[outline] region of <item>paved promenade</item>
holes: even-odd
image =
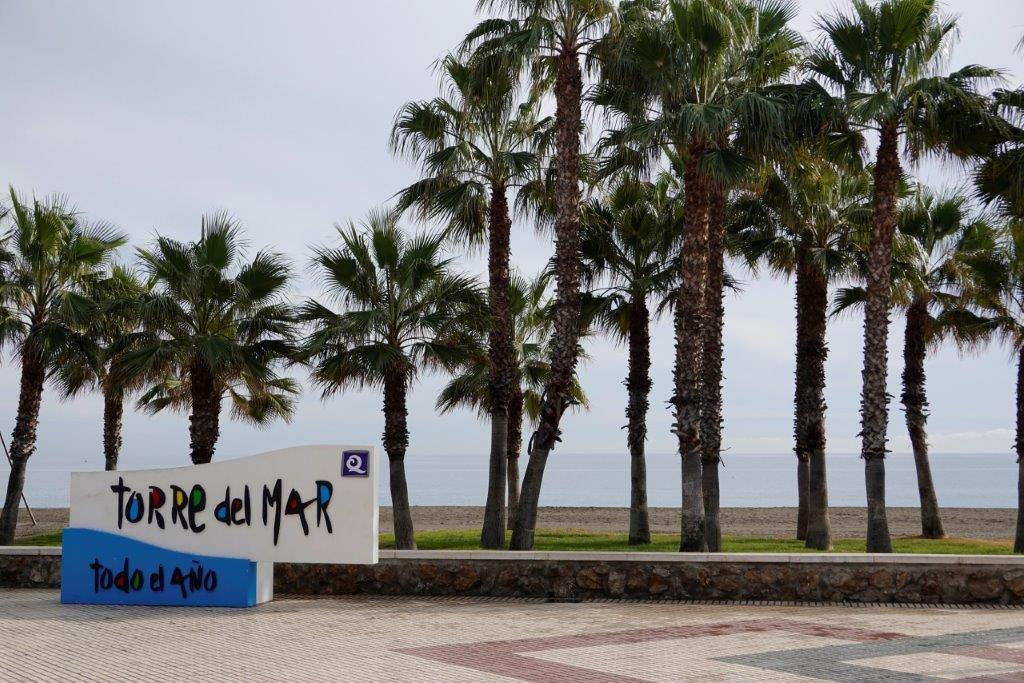
[[[1024,681],[1024,610],[860,607],[715,606],[686,604],[616,603],[550,604],[541,602],[403,598],[281,599],[252,610],[61,606],[55,590],[0,590],[0,681],[185,681],[502,681],[616,683],[687,681],[783,682],[840,681],[852,683],[942,681],[999,682]]]

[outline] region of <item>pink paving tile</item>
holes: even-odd
[[[946,653],[995,661],[1020,664],[1024,665],[1024,649],[998,646],[975,645],[946,649]]]
[[[640,679],[522,655],[550,650],[581,648],[748,633],[781,632],[794,633],[812,638],[827,638],[860,642],[869,642],[903,638],[902,634],[784,619],[758,619],[723,623],[677,626],[612,632],[566,635],[527,639],[468,643],[397,650],[403,653],[447,664],[533,683],[555,683],[559,681],[584,681],[596,683],[639,683]]]

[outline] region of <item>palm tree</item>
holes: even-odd
[[[96,313],[96,306],[84,293],[84,283],[103,268],[115,251],[127,241],[124,235],[107,224],[86,222],[62,196],[23,202],[11,188],[9,213],[11,225],[0,293],[0,344],[14,346],[22,366],[17,415],[11,443],[11,467],[0,529],[0,545],[13,544],[27,463],[35,449],[39,414],[45,381],[54,369],[54,361],[73,347],[85,353],[94,353],[90,340],[77,331],[83,323]]]
[[[941,538],[945,536],[928,458],[927,427],[928,403],[926,389],[925,361],[928,351],[951,339],[963,348],[975,344],[981,331],[977,319],[967,308],[983,284],[977,265],[989,263],[996,248],[996,238],[985,217],[969,215],[970,199],[962,193],[939,195],[921,187],[899,204],[897,216],[898,234],[892,277],[892,301],[906,315],[901,396],[915,463],[920,502],[922,537]],[[861,286],[840,290],[837,299],[837,311],[864,303],[867,294]]]
[[[375,211],[363,223],[338,228],[341,246],[316,248],[312,267],[324,283],[325,293],[338,310],[312,299],[303,304],[300,317],[313,327],[303,344],[303,356],[312,366],[312,377],[326,398],[347,388],[382,388],[384,420],[383,445],[390,462],[390,482],[396,544],[399,549],[416,549],[404,464],[408,441],[406,396],[420,369],[437,368],[453,371],[476,347],[474,334],[485,327],[486,304],[475,280],[452,271],[453,259],[442,255],[443,234],[407,236],[399,227],[395,212]]]
[[[993,106],[1005,118],[993,149],[975,170],[974,179],[978,195],[986,202],[996,206],[1000,212],[1008,217],[1017,218],[1024,217],[1024,86],[1015,90],[998,89],[993,94]],[[1024,39],[1020,46],[1024,50]]]
[[[490,326],[489,338],[490,396],[488,403],[491,425],[489,481],[481,539],[483,548],[504,547],[506,459],[514,368],[513,355],[512,314],[510,310],[510,257],[511,219],[508,194],[537,175],[538,161],[536,150],[545,148],[550,119],[539,117],[536,97],[522,103],[518,101],[518,74],[510,70],[491,70],[481,77],[469,66],[450,56],[441,63],[445,95],[426,101],[407,103],[400,111],[392,131],[391,148],[420,162],[424,177],[400,193],[398,210],[416,206],[425,217],[441,217],[447,220],[451,238],[472,244],[486,236],[488,243]]]
[[[805,541],[808,548],[828,550],[831,544],[827,489],[825,411],[825,366],[827,351],[828,284],[851,273],[854,267],[853,240],[867,222],[870,180],[866,175],[822,161],[818,149],[803,149],[775,167],[766,169],[761,179],[734,203],[732,230],[738,250],[753,269],[763,262],[773,271],[796,280],[796,366],[794,400],[794,431],[799,505],[797,538]]]
[[[1024,553],[1024,87],[1011,91],[998,89],[993,95],[994,108],[1004,117],[994,147],[975,171],[975,182],[978,195],[995,208],[1009,222],[1003,250],[1002,271],[996,296],[992,297],[992,307],[996,314],[997,329],[1018,355],[1018,367],[1015,447],[1020,470],[1018,481],[1018,513],[1014,552]],[[1024,38],[1017,47],[1024,50]]]
[[[88,337],[96,346],[96,354],[84,354],[73,348],[60,357],[55,368],[55,378],[64,397],[71,398],[86,390],[98,390],[103,396],[103,449],[106,470],[116,470],[122,442],[121,430],[126,393],[142,386],[143,378],[115,381],[116,367],[125,353],[140,340],[139,329],[139,304],[148,290],[132,270],[115,265],[108,272],[86,282],[83,290],[97,305],[97,313],[90,317],[80,332]]]
[[[513,385],[510,392],[507,452],[507,521],[509,530],[514,528],[519,495],[519,458],[522,447],[522,430],[524,417],[535,426],[539,416],[542,392],[550,374],[547,346],[549,342],[553,308],[550,297],[550,277],[546,274],[527,280],[513,274],[510,285],[510,300],[513,319]],[[466,358],[457,372],[441,391],[437,400],[437,409],[443,413],[462,407],[476,410],[483,419],[490,416],[489,359],[484,353],[474,353]],[[574,379],[571,389],[575,406],[589,408],[589,401],[578,380]]]
[[[920,187],[917,192],[900,205],[897,218],[900,235],[910,239],[913,247],[905,256],[899,255],[893,274],[895,303],[905,310],[906,319],[901,396],[915,463],[920,503],[922,537],[941,538],[945,536],[929,462],[926,426],[928,404],[926,390],[925,362],[928,351],[951,337],[961,346],[976,343],[977,331],[973,315],[965,314],[964,305],[978,288],[976,265],[988,261],[995,250],[995,237],[985,218],[968,216],[970,199],[962,194],[936,195]]]
[[[555,139],[553,165],[555,176],[555,249],[554,266],[557,288],[551,348],[551,373],[544,392],[540,418],[528,448],[530,457],[523,483],[519,512],[510,547],[516,550],[530,550],[533,546],[540,491],[547,458],[560,438],[560,424],[563,413],[573,402],[570,389],[575,372],[580,328],[579,266],[580,138],[583,127],[582,111],[583,75],[580,59],[588,54],[593,43],[605,30],[613,10],[611,0],[480,0],[479,7],[499,10],[508,17],[485,19],[467,35],[463,45],[466,50],[474,50],[474,60],[484,64],[497,64],[497,69],[532,66],[534,89],[541,93],[553,85],[555,104]]]
[[[719,181],[710,185],[707,200],[708,240],[708,268],[705,286],[705,319],[702,333],[701,440],[702,462],[702,488],[705,513],[705,535],[709,551],[721,551],[720,496],[719,471],[721,465],[723,420],[722,409],[724,298],[729,282],[725,269],[726,229],[730,190],[735,184],[736,173],[719,173]],[[792,134],[774,118],[774,106],[767,121],[758,116],[752,119],[744,109],[745,95],[764,96],[796,66],[803,39],[789,25],[798,11],[797,4],[784,1],[780,2],[748,3],[748,33],[746,43],[740,47],[737,63],[743,87],[736,90],[740,106],[730,131],[719,139],[718,147],[734,158],[760,162],[777,155],[781,144],[779,133]]]
[[[823,35],[806,60],[806,70],[844,97],[850,119],[855,129],[875,131],[880,137],[874,166],[872,230],[867,271],[861,404],[862,444],[868,504],[867,552],[892,552],[886,515],[884,462],[888,419],[888,396],[886,392],[888,321],[890,306],[890,279],[899,182],[901,175],[900,143],[904,144],[913,159],[926,152],[947,152],[962,155],[972,152],[970,136],[986,116],[986,102],[978,90],[999,72],[975,64],[945,75],[941,69],[956,34],[956,20],[942,15],[935,0],[852,0],[852,11],[834,13],[818,20]]]
[[[625,382],[628,393],[626,412],[631,478],[630,515],[628,541],[630,545],[651,543],[647,498],[645,447],[650,388],[650,302],[670,297],[678,271],[679,235],[673,228],[678,222],[682,204],[672,192],[674,180],[664,172],[655,183],[626,180],[617,184],[602,198],[589,201],[583,208],[582,241],[585,281],[598,301],[598,323],[628,345],[629,371]]]
[[[703,463],[707,459],[717,467],[718,455],[705,452],[700,426],[720,431],[720,396],[704,393],[704,346],[711,354],[710,362],[719,364],[721,292],[718,261],[727,194],[756,165],[758,158],[781,141],[783,105],[760,90],[783,76],[793,65],[800,38],[787,26],[796,9],[788,3],[751,4],[742,0],[673,0],[632,4],[624,7],[616,30],[602,46],[602,78],[593,100],[624,122],[622,128],[607,135],[603,146],[616,151],[608,167],[630,167],[660,156],[667,146],[681,161],[685,200],[682,221],[683,247],[676,315],[675,426],[683,464],[681,538],[682,551],[700,551],[707,547]],[[710,477],[707,498],[717,507],[715,478]],[[708,383],[720,383],[720,369],[716,368]],[[708,326],[708,302],[714,315]]]
[[[203,216],[200,237],[196,242],[182,242],[160,235],[149,249],[138,249],[142,271],[152,283],[152,291],[144,297],[138,309],[143,332],[113,371],[113,382],[126,382],[135,378],[157,378],[139,398],[139,405],[152,414],[167,409],[189,411],[191,460],[195,465],[211,462],[220,433],[220,414],[224,398],[231,402],[232,416],[260,426],[277,419],[290,420],[299,386],[293,379],[279,375],[279,368],[294,357],[295,318],[284,297],[292,271],[283,255],[261,250],[250,260],[245,259],[241,225],[224,212]]]
[[[982,263],[978,270],[982,273],[984,286],[980,291],[980,307],[986,316],[977,328],[978,334],[990,333],[999,338],[1007,344],[1016,358],[1017,365],[1016,388],[1016,431],[1014,444],[1018,465],[1018,505],[1014,547],[1014,553],[1024,553],[1024,220],[1007,210],[1008,204],[1002,203],[1007,221],[994,258]]]

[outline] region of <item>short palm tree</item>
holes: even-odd
[[[818,20],[823,35],[806,60],[806,70],[842,97],[854,129],[875,131],[880,137],[874,165],[872,231],[867,269],[861,407],[861,433],[868,506],[867,552],[891,552],[891,541],[886,517],[884,493],[888,397],[886,390],[888,325],[892,255],[901,167],[900,144],[915,158],[924,153],[948,152],[960,155],[972,153],[978,122],[987,119],[986,101],[979,90],[999,73],[975,64],[947,74],[941,70],[956,33],[956,20],[942,15],[937,0],[852,0],[850,11],[833,13]]]
[[[986,267],[978,269],[983,273],[985,286],[981,291],[981,307],[986,317],[981,330],[992,334],[1007,344],[1016,358],[1017,365],[1016,382],[1016,428],[1014,445],[1018,464],[1018,505],[1014,547],[1014,553],[1024,553],[1024,216],[1016,216],[1007,212],[1007,224],[1001,236],[995,258],[990,260]]]
[[[798,519],[797,538],[806,541],[807,547],[824,550],[831,548],[827,490],[825,412],[825,365],[828,351],[826,341],[829,284],[852,273],[855,265],[853,246],[856,234],[863,230],[869,217],[870,177],[823,161],[817,150],[807,149],[766,170],[751,189],[741,194],[734,203],[731,230],[737,250],[755,270],[763,262],[771,271],[796,280],[796,342],[794,408],[794,437],[798,468]]]
[[[919,492],[922,536],[926,538],[941,538],[945,536],[928,456],[927,429],[928,407],[925,366],[928,351],[951,339],[964,349],[976,343],[984,329],[969,308],[984,283],[978,272],[978,266],[990,263],[996,248],[996,235],[984,216],[971,216],[969,198],[961,193],[937,194],[920,187],[899,203],[897,217],[899,243],[895,250],[892,278],[892,302],[906,314],[901,399],[914,458]],[[861,286],[840,290],[837,299],[837,310],[865,302],[867,294]]]
[[[675,182],[669,174],[663,173],[655,183],[627,180],[617,183],[605,196],[587,202],[583,209],[582,251],[584,259],[584,280],[598,304],[597,324],[628,344],[629,371],[625,382],[628,394],[626,413],[627,442],[630,454],[631,487],[628,541],[631,545],[651,543],[647,496],[645,445],[647,434],[646,417],[651,386],[650,369],[650,324],[652,303],[658,312],[665,307],[665,299],[674,295],[681,236],[674,228],[680,220],[682,203],[673,192]]]
[[[997,207],[1003,214],[1013,217],[1024,217],[1024,86],[1015,90],[996,90],[993,94],[993,103],[997,111],[1003,118],[1000,134],[997,138],[995,147],[975,170],[975,183],[979,196],[988,203]],[[1024,40],[1020,46],[1024,50]]]
[[[550,278],[546,273],[529,280],[513,274],[510,287],[510,300],[513,319],[513,385],[510,390],[507,453],[507,521],[509,530],[514,528],[519,496],[519,459],[522,448],[522,432],[524,417],[535,427],[539,414],[542,392],[550,373],[547,344],[549,343],[553,308],[550,296]],[[441,391],[437,400],[437,409],[444,414],[460,407],[475,409],[483,419],[490,416],[489,359],[484,353],[468,355],[457,372]],[[575,406],[585,408],[590,405],[577,378],[571,386]]]
[[[573,402],[570,389],[575,375],[580,327],[579,257],[580,141],[583,125],[582,109],[583,75],[581,60],[589,54],[594,42],[604,33],[613,12],[612,0],[480,0],[480,7],[499,10],[505,17],[485,19],[466,36],[463,49],[473,52],[475,61],[495,65],[490,68],[524,70],[531,66],[533,88],[540,93],[553,89],[555,108],[553,168],[555,177],[554,208],[555,253],[554,266],[557,288],[551,349],[551,372],[543,397],[540,419],[529,445],[530,458],[523,482],[520,508],[510,547],[516,550],[530,550],[533,546],[541,484],[548,455],[560,439],[560,424],[563,413]]]
[[[922,535],[927,538],[941,538],[945,535],[929,463],[926,427],[928,406],[924,368],[927,352],[950,338],[963,348],[978,341],[974,316],[965,311],[965,303],[970,303],[979,286],[976,265],[989,262],[996,248],[996,237],[986,217],[970,215],[970,200],[962,194],[937,195],[921,188],[900,206],[897,219],[900,234],[910,239],[913,247],[894,267],[894,301],[905,310],[906,319],[902,399],[915,462],[921,509]]]
[[[490,70],[482,76],[472,67],[450,56],[441,63],[445,94],[432,100],[408,103],[400,111],[392,131],[391,148],[420,162],[423,178],[399,193],[398,208],[416,207],[427,218],[440,217],[447,221],[451,239],[472,245],[485,238],[488,244],[489,302],[492,314],[489,334],[490,398],[487,404],[491,423],[489,482],[481,539],[483,548],[504,547],[506,460],[514,366],[512,324],[510,305],[510,245],[512,221],[508,195],[535,178],[539,167],[537,151],[546,148],[551,119],[539,116],[537,97],[519,102],[518,73],[511,70]]]
[[[1000,116],[1001,124],[993,146],[975,172],[976,193],[1007,222],[1007,229],[999,251],[1000,277],[992,279],[996,285],[988,307],[994,310],[995,329],[1011,347],[1018,357],[1015,448],[1020,470],[1018,480],[1018,512],[1014,551],[1024,554],[1024,87],[1013,90],[996,90],[993,94],[993,107]],[[1016,47],[1024,51],[1024,38]]]
[[[399,228],[395,212],[376,211],[361,224],[338,228],[341,246],[316,248],[312,266],[322,282],[330,305],[311,299],[301,307],[301,318],[312,327],[303,344],[303,357],[311,364],[313,381],[322,388],[324,398],[349,388],[382,388],[384,420],[383,445],[390,462],[390,484],[396,545],[400,549],[416,548],[404,464],[409,438],[407,427],[407,392],[421,370],[435,368],[455,371],[467,356],[477,351],[476,334],[487,325],[486,302],[475,280],[452,270],[453,260],[442,253],[443,234],[408,236]]]
[[[625,166],[661,155],[666,146],[681,160],[685,202],[681,227],[684,245],[680,265],[680,284],[675,308],[676,352],[674,429],[683,463],[682,506],[680,550],[697,552],[707,547],[703,461],[718,465],[718,455],[704,451],[700,426],[720,432],[720,420],[713,416],[721,401],[715,396],[705,400],[703,356],[706,345],[716,366],[721,356],[719,339],[721,300],[720,241],[728,192],[757,165],[757,160],[782,137],[783,105],[761,91],[779,79],[795,64],[799,38],[787,25],[796,8],[788,3],[750,3],[739,0],[670,0],[624,4],[615,28],[601,46],[602,79],[593,100],[622,121],[623,126],[607,135],[603,146],[614,151],[609,167]],[[717,506],[713,480],[707,500]],[[714,232],[715,255],[711,255],[708,244]],[[711,304],[711,336],[705,336]],[[708,383],[720,382],[720,372],[715,371]],[[708,282],[719,291],[707,292]]]
[[[295,381],[278,373],[294,356],[295,320],[285,297],[292,271],[283,255],[261,250],[250,260],[245,258],[241,225],[223,212],[203,217],[199,240],[185,243],[159,235],[150,248],[138,250],[142,271],[152,283],[152,291],[143,298],[138,311],[143,331],[113,371],[113,382],[126,382],[136,378],[156,378],[138,400],[141,407],[153,413],[169,409],[189,412],[191,461],[196,465],[211,462],[220,433],[220,415],[224,398],[230,401],[233,417],[261,426],[277,419],[290,419],[299,387]]]
[[[90,340],[78,331],[96,312],[96,304],[85,294],[85,283],[102,269],[127,238],[108,224],[89,224],[61,197],[24,201],[11,189],[9,210],[10,232],[0,280],[0,343],[15,348],[22,367],[17,414],[11,442],[11,467],[0,529],[0,545],[13,544],[27,463],[35,449],[39,415],[45,381],[53,371],[56,359],[73,348],[89,354],[95,353]]]
[[[63,395],[68,399],[88,390],[98,390],[103,398],[103,450],[106,470],[116,470],[122,443],[122,423],[125,397],[128,392],[140,388],[145,378],[139,377],[114,380],[121,357],[143,338],[138,334],[140,325],[139,306],[148,289],[132,270],[115,265],[108,272],[87,281],[84,290],[97,306],[97,313],[90,317],[81,331],[95,344],[95,353],[84,354],[73,348],[61,356],[55,368],[55,379]]]

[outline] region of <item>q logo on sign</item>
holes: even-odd
[[[341,471],[342,477],[364,477],[368,476],[369,462],[369,453],[366,451],[344,451]]]

